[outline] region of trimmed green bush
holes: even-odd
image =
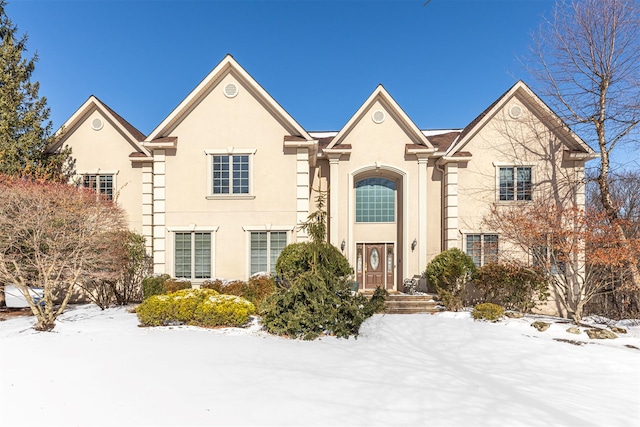
[[[476,267],[471,257],[456,248],[440,252],[428,265],[423,275],[435,289],[440,299],[447,309],[457,311],[463,307],[467,286],[473,277],[476,271]]]
[[[171,314],[172,308],[172,299],[166,295],[152,295],[137,306],[136,313],[142,325],[149,326],[161,326],[170,324],[172,318]]]
[[[487,320],[493,322],[495,322],[499,320],[503,317],[505,312],[504,308],[498,305],[490,303],[483,303],[475,306],[473,312],[473,318],[477,320]]]
[[[192,324],[208,327],[225,326],[240,326],[247,323],[251,314],[255,313],[255,306],[250,302],[245,299],[232,295],[219,295],[212,295],[206,298],[199,304],[194,313]]]
[[[347,259],[342,254],[339,250],[332,245],[325,242],[303,242],[287,245],[282,251],[276,263],[276,273],[285,280],[290,282],[295,278],[306,272],[310,271],[314,264],[322,266],[318,271],[325,277],[345,277],[352,274],[353,270]]]
[[[529,312],[536,307],[537,302],[546,300],[549,295],[548,284],[541,272],[535,268],[525,267],[510,263],[490,264],[480,267],[474,279],[475,288],[482,294],[482,301],[498,304],[510,310],[516,310],[524,313]]]
[[[239,326],[248,322],[249,316],[255,312],[255,306],[250,302],[242,298],[230,295],[222,295],[211,289],[187,289],[164,295],[152,295],[137,307],[136,312],[141,323],[146,326],[156,326],[182,324],[186,324],[207,327],[230,326]]]

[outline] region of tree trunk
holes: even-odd
[[[627,255],[625,262],[631,276],[631,287],[624,283],[622,289],[628,288],[640,290],[640,272],[630,243],[622,227],[619,223],[619,212],[612,199],[610,189],[608,178],[609,174],[609,156],[605,145],[601,143],[601,169],[597,179],[600,191],[600,198],[607,217],[614,229],[617,235],[617,239],[624,248]]]

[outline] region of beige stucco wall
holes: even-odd
[[[471,232],[475,233],[492,232],[483,225],[483,219],[489,212],[494,202],[507,207],[528,203],[521,201],[500,202],[498,198],[499,166],[532,166],[533,200],[551,197],[556,201],[564,203],[572,202],[575,198],[576,181],[581,177],[577,176],[574,162],[563,161],[563,150],[568,148],[549,127],[544,124],[540,117],[528,110],[525,101],[514,97],[476,134],[462,150],[473,153],[470,162],[459,164],[459,211],[460,247],[464,249],[463,234]],[[510,117],[508,112],[512,105],[524,106],[522,117],[515,119]]]
[[[297,154],[295,149],[283,149],[283,138],[287,131],[249,90],[230,73],[197,105],[169,134],[178,138],[177,150],[167,150],[165,183],[166,195],[165,208],[166,272],[173,275],[173,235],[169,230],[176,227],[194,226],[199,227],[219,226],[215,233],[214,260],[214,277],[230,279],[246,279],[249,274],[249,233],[245,231],[248,227],[257,231],[289,231],[288,242],[294,241],[297,209],[296,162]],[[240,151],[256,151],[251,160],[251,197],[220,197],[210,198],[211,174],[211,156],[205,155],[205,150],[227,150]],[[238,84],[239,90],[237,96],[228,99],[223,92],[223,87],[230,82]]]
[[[109,121],[99,110],[93,109],[73,128],[65,129],[66,137],[64,144],[71,147],[77,173],[114,173],[114,198],[126,212],[130,228],[138,232],[142,232],[142,195],[141,184],[142,176],[140,164],[132,164],[128,156],[136,150],[119,130],[118,125]],[[92,129],[91,121],[99,117],[104,123],[103,128],[97,131]]]
[[[412,251],[410,245],[415,238],[418,245],[426,245],[429,256],[433,256],[440,251],[440,219],[439,182],[429,182],[434,174],[433,166],[419,165],[415,155],[405,155],[405,146],[416,142],[405,130],[386,103],[379,100],[371,105],[362,115],[342,141],[340,145],[351,145],[352,149],[350,155],[343,155],[338,163],[329,167],[337,167],[337,185],[329,180],[330,191],[338,191],[339,207],[337,217],[336,247],[344,238],[346,245],[345,254],[351,263],[355,262],[356,243],[392,242],[396,244],[396,270],[401,272],[396,278],[396,285],[404,278],[421,273],[427,261],[418,259],[420,251],[418,246]],[[354,184],[358,179],[379,176],[396,180],[396,224],[355,224],[355,197]],[[424,175],[429,180],[422,185],[428,199],[429,212],[419,212],[418,205],[419,194],[418,171],[419,166],[426,169]],[[375,123],[371,117],[372,111],[381,110],[385,112],[387,118],[381,123]],[[418,225],[420,215],[427,215],[427,231],[420,235]],[[336,211],[332,207],[332,215]]]

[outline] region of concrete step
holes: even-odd
[[[435,294],[412,295],[404,294],[390,294],[385,301],[385,314],[403,314],[426,313],[435,313],[440,311],[440,305]]]

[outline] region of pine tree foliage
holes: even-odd
[[[353,271],[346,258],[332,245],[326,241],[326,216],[325,205],[326,192],[318,191],[316,202],[316,210],[300,228],[307,231],[311,238],[311,242],[304,242],[288,245],[281,253],[276,265],[277,271],[288,286],[281,292],[268,299],[262,314],[263,323],[269,332],[289,337],[310,340],[326,334],[346,338],[353,335],[357,337],[361,324],[376,312],[383,310],[387,291],[379,287],[369,301],[360,293],[352,294],[350,287]]]
[[[50,110],[46,104],[46,97],[39,97],[39,83],[31,80],[38,58],[36,53],[31,58],[25,57],[27,38],[26,34],[19,37],[17,28],[5,12],[6,0],[0,0],[0,173],[39,178],[49,180],[63,180],[68,171],[64,169],[70,166],[70,150],[66,149],[54,154],[47,153],[47,148],[53,143],[52,124],[49,120]]]

